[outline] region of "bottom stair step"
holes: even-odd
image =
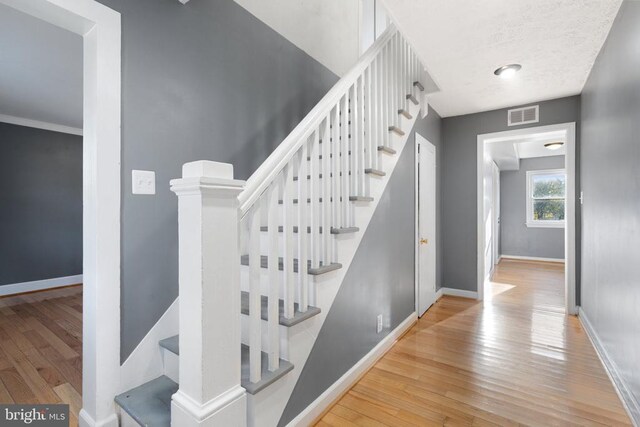
[[[249,347],[243,344],[241,351],[241,358],[242,362],[241,367],[241,385],[246,389],[249,394],[256,394],[282,377],[293,369],[294,365],[284,359],[280,359],[279,364],[279,369],[272,372],[268,370],[268,354],[265,352],[261,352],[261,379],[259,382],[255,383],[250,382],[249,368],[250,364],[249,362],[250,354]]]
[[[157,414],[166,400],[167,413],[168,413],[171,401],[171,395],[177,391],[178,385],[166,377],[162,376],[148,383],[142,385],[116,397],[116,402],[135,419],[144,426],[170,426],[170,414],[166,424],[158,423],[143,423],[136,417],[146,414],[150,415],[150,411]],[[250,351],[248,346],[241,344],[241,385],[251,394],[257,393],[282,377],[293,369],[294,365],[283,359],[279,360],[279,368],[272,372],[268,370],[268,356],[267,352],[261,352],[261,381],[254,383],[250,382],[249,367]],[[179,335],[169,338],[174,342],[179,343]],[[179,354],[179,345],[172,350],[175,354]]]
[[[178,391],[178,384],[165,376],[161,376],[153,380],[133,389],[119,395],[115,397],[116,403],[137,422],[142,426],[159,427],[171,427],[171,397]]]

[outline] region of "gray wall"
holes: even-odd
[[[47,279],[82,274],[82,137],[73,135],[8,124],[0,122],[0,217],[0,285]]]
[[[607,40],[592,70],[582,95],[582,188],[584,192],[582,254],[582,297],[581,306],[635,397],[636,404],[640,403],[640,265],[640,93],[640,2],[624,1]],[[636,422],[640,424],[640,413],[636,413]]]
[[[246,179],[264,160],[337,80],[336,76],[231,0],[196,0],[183,5],[175,0],[99,0],[122,14],[123,94],[122,143],[122,335],[121,358],[125,359],[178,295],[177,197],[169,191],[169,180],[180,176],[182,163],[202,159],[233,163],[237,179]],[[131,169],[156,170],[156,196],[132,196],[131,191]]]
[[[363,357],[415,310],[415,264],[414,260],[415,250],[415,138],[412,134],[402,154],[358,250],[293,391],[279,424],[283,426],[289,422]],[[415,129],[440,149],[441,147],[440,131],[441,119],[432,109],[426,119],[418,121]],[[388,325],[380,334],[376,334],[376,317],[381,313]]]
[[[507,109],[491,111],[443,119],[443,130],[444,152],[442,170],[442,191],[443,281],[444,286],[459,289],[473,291],[477,290],[477,170],[477,135],[529,127],[529,125],[513,127],[507,127]],[[536,103],[540,105],[540,122],[532,126],[539,126],[580,121],[580,96],[575,96]],[[575,142],[579,148],[579,131]],[[578,210],[577,229],[580,220]],[[579,257],[576,262],[579,268]]]
[[[564,169],[565,165],[565,156],[552,156],[548,157],[521,159],[519,171],[500,171],[500,253],[506,255],[564,259],[564,228],[539,228],[526,226],[526,213],[527,193],[526,172],[531,170]]]

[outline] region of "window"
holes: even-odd
[[[552,170],[527,171],[527,214],[526,225],[529,227],[564,227],[565,221],[565,203],[566,181],[566,173],[564,169]]]

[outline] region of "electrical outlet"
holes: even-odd
[[[383,315],[381,314],[380,313],[377,317],[377,333],[379,333],[382,331],[383,327]]]
[[[132,170],[132,194],[140,194],[151,195],[155,194],[155,172],[153,171]]]

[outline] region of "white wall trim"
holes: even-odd
[[[83,129],[58,124],[35,120],[2,114],[0,114],[0,122],[21,126],[34,128],[82,136],[83,134]]]
[[[417,313],[413,312],[404,321],[384,338],[365,356],[334,383],[303,411],[287,425],[287,427],[302,426],[308,426],[322,414],[324,410],[332,404],[346,391],[353,386],[358,379],[363,374],[388,351],[407,330],[414,325],[417,320]]]
[[[534,257],[513,255],[501,254],[500,258],[517,260],[534,261],[548,262],[559,263],[565,263],[565,259],[555,258]]]
[[[632,422],[636,427],[640,426],[640,402],[634,396],[620,372],[614,360],[609,355],[592,325],[582,307],[578,307],[578,317],[582,325],[605,369]]]
[[[440,299],[444,295],[451,296],[473,299],[478,299],[478,292],[458,289],[445,287],[441,287],[436,293],[436,300]]]
[[[119,13],[93,0],[0,0],[3,4],[82,36],[83,40],[83,287],[83,365],[82,409],[78,420],[82,427],[93,426],[117,427],[118,423],[114,398],[119,389],[120,375],[120,285],[121,125],[121,17]]]
[[[576,296],[576,247],[575,182],[576,156],[575,152],[576,138],[576,122],[565,123],[545,126],[527,127],[521,129],[477,135],[477,173],[476,177],[477,185],[477,280],[478,299],[483,299],[485,278],[484,265],[484,245],[485,235],[483,215],[484,191],[483,181],[484,177],[484,151],[485,143],[494,140],[536,134],[554,132],[565,132],[566,137],[565,169],[567,174],[566,203],[565,216],[566,220],[565,233],[565,258],[566,262],[565,275],[565,296],[566,312],[573,315],[577,314]]]
[[[6,296],[29,292],[51,289],[78,284],[82,284],[83,280],[83,275],[75,275],[73,276],[68,276],[49,279],[40,280],[10,284],[0,286],[0,296]]]

